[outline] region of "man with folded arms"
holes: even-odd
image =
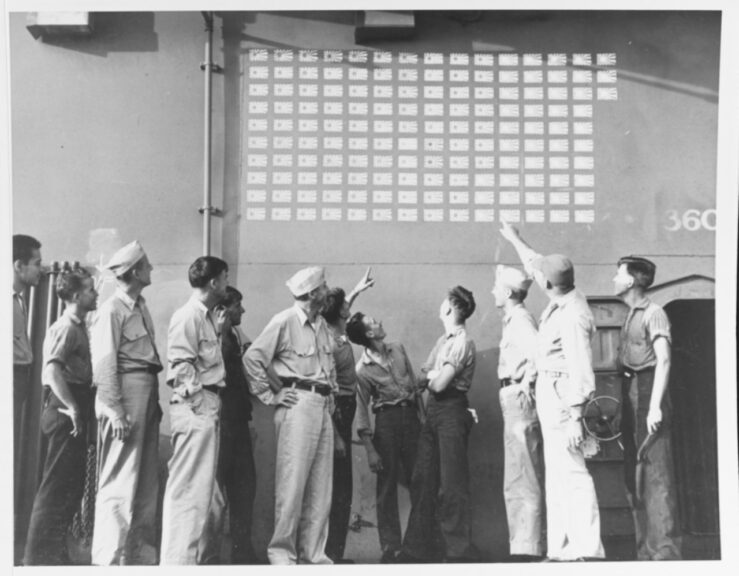
[[[153,322],[142,292],[151,282],[152,267],[140,243],[133,241],[116,252],[106,266],[116,276],[117,290],[100,308],[91,325],[91,349],[93,365],[93,382],[97,389],[95,409],[98,420],[98,488],[95,504],[95,519],[92,546],[92,563],[96,565],[140,564],[156,564],[156,517],[159,488],[158,469],[160,410],[157,375],[163,368],[156,348]]]
[[[320,313],[328,292],[322,267],[311,267],[299,271],[286,283],[295,300],[294,305],[274,316],[247,351],[244,361],[252,391],[264,404],[276,406],[274,417],[277,448],[275,471],[275,528],[268,550],[270,564],[332,564],[325,552],[331,503],[335,430],[332,421],[333,397],[337,390],[332,338],[326,323]],[[271,382],[271,371],[279,382]]]
[[[591,340],[595,332],[594,319],[584,295],[575,289],[573,264],[568,258],[560,254],[540,255],[523,240],[518,230],[505,221],[500,232],[515,248],[526,270],[546,293],[549,303],[541,315],[537,344],[537,377],[536,388],[537,410],[542,429],[546,473],[545,484],[547,512],[547,559],[555,561],[567,561],[605,558],[600,536],[600,516],[593,480],[587,468],[582,448],[584,433],[582,420],[584,407],[595,391],[595,380],[592,364]]]
[[[496,306],[503,311],[501,339],[499,349],[498,378],[500,385],[499,397],[504,423],[504,494],[509,532],[509,548],[511,561],[532,561],[541,557],[544,552],[542,525],[543,515],[543,483],[544,477],[541,430],[536,411],[534,388],[536,377],[535,359],[537,336],[537,324],[530,312],[525,308],[524,304],[532,279],[519,269],[500,265],[496,269],[495,283],[492,292]]]
[[[393,563],[401,547],[401,528],[398,509],[397,486],[401,473],[406,485],[410,487],[421,425],[419,415],[423,408],[420,392],[410,361],[402,344],[384,341],[386,335],[382,323],[358,311],[350,319],[347,325],[347,334],[353,343],[364,347],[364,353],[357,364],[358,396],[357,431],[366,449],[370,470],[377,475],[376,493],[378,530],[382,552],[381,563]],[[375,417],[375,425],[373,434],[369,413],[370,405]]]

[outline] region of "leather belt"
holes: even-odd
[[[204,385],[203,384],[202,389],[218,395],[223,391],[224,387],[220,387],[216,385]]]
[[[150,374],[157,375],[163,368],[159,366],[149,365],[150,366],[127,369],[121,373],[131,373],[144,372]]]
[[[287,383],[282,387],[297,389],[308,391],[318,394],[322,396],[329,396],[331,393],[331,389],[328,385],[320,384],[313,384],[303,381],[295,380]]]
[[[394,404],[385,404],[372,408],[374,414],[395,408],[400,408],[415,407],[415,403],[411,400],[403,400],[399,402]]]
[[[630,379],[640,374],[647,373],[654,370],[654,366],[650,366],[639,370],[627,369],[622,369],[621,375],[626,378]]]

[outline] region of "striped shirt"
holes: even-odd
[[[665,337],[671,345],[671,328],[669,320],[663,308],[646,297],[630,310],[621,331],[619,353],[619,362],[623,367],[638,371],[656,366],[656,359],[653,344],[658,337]]]

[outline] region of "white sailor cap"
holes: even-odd
[[[497,265],[496,270],[495,283],[515,291],[528,291],[528,290],[532,283],[533,279],[520,269],[501,265]]]
[[[140,243],[136,239],[134,241],[120,248],[111,258],[105,267],[113,272],[116,276],[120,276],[129,270],[140,260],[146,255]]]
[[[293,296],[298,297],[308,293],[321,285],[325,280],[325,273],[323,267],[309,267],[300,270],[289,279],[286,284]]]

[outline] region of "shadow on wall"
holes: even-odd
[[[155,17],[154,13],[148,12],[143,13],[131,12],[120,13],[108,12],[95,12],[92,16],[93,30],[91,36],[44,35],[40,41],[51,46],[72,50],[96,56],[105,57],[110,53],[123,52],[155,52],[159,50],[158,37],[154,29]]]

